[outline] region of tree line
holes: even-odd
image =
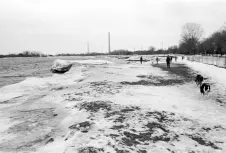
[[[178,49],[178,52],[184,54],[194,54],[211,55],[215,55],[217,54],[223,56],[221,55],[226,54],[226,26],[224,26],[206,38],[201,38],[203,37],[204,29],[199,24],[195,23],[187,23],[182,27],[182,31],[181,38]]]
[[[131,51],[120,49],[122,50],[116,50],[110,53],[110,54],[115,55],[131,55],[136,54],[140,55],[159,54],[188,54],[193,55],[197,54],[208,55],[222,55],[226,54],[226,25],[222,26],[222,28],[221,28],[209,36],[205,38],[203,38],[204,30],[201,26],[200,24],[194,23],[187,23],[182,27],[182,31],[180,40],[179,45],[177,45],[171,46],[166,49],[160,49],[156,50],[152,45],[148,50],[143,50]]]
[[[11,57],[44,57],[48,56],[39,52],[33,51],[23,51],[23,52],[16,54],[10,54],[4,55],[0,55],[0,58]]]

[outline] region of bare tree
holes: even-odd
[[[199,24],[195,23],[186,23],[182,28],[181,40],[181,44],[187,44],[184,46],[188,46],[186,48],[187,52],[195,54],[197,49],[197,45],[198,45],[203,35],[204,31],[203,29]]]
[[[197,41],[201,41],[200,40],[203,35],[204,30],[203,29],[199,24],[195,23],[186,23],[182,28],[182,33],[181,37],[182,35],[182,40],[186,40],[185,41],[188,39],[196,39]]]

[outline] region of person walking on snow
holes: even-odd
[[[140,60],[141,65],[143,60],[142,56],[141,55]]]
[[[158,56],[157,55],[156,59],[157,65],[159,60]]]
[[[168,68],[170,68],[170,63],[171,59],[169,55],[168,55],[166,59],[167,67]]]

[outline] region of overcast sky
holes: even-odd
[[[130,50],[147,49],[150,45],[158,49],[162,47],[166,48],[172,45],[178,45],[181,32],[181,27],[188,22],[192,22],[199,23],[204,29],[206,37],[224,25],[226,12],[226,1],[220,0],[0,0],[0,54],[17,53],[26,50],[38,51],[49,54],[62,53],[83,53],[87,51],[87,41],[90,45],[90,52],[108,52],[108,32],[111,32],[111,49],[132,49]]]

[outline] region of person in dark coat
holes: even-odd
[[[143,60],[142,56],[141,55],[140,60],[141,65]]]
[[[159,60],[158,56],[157,55],[156,59],[157,65]]]
[[[170,56],[168,55],[166,59],[167,67],[170,68],[170,64],[171,60]]]

